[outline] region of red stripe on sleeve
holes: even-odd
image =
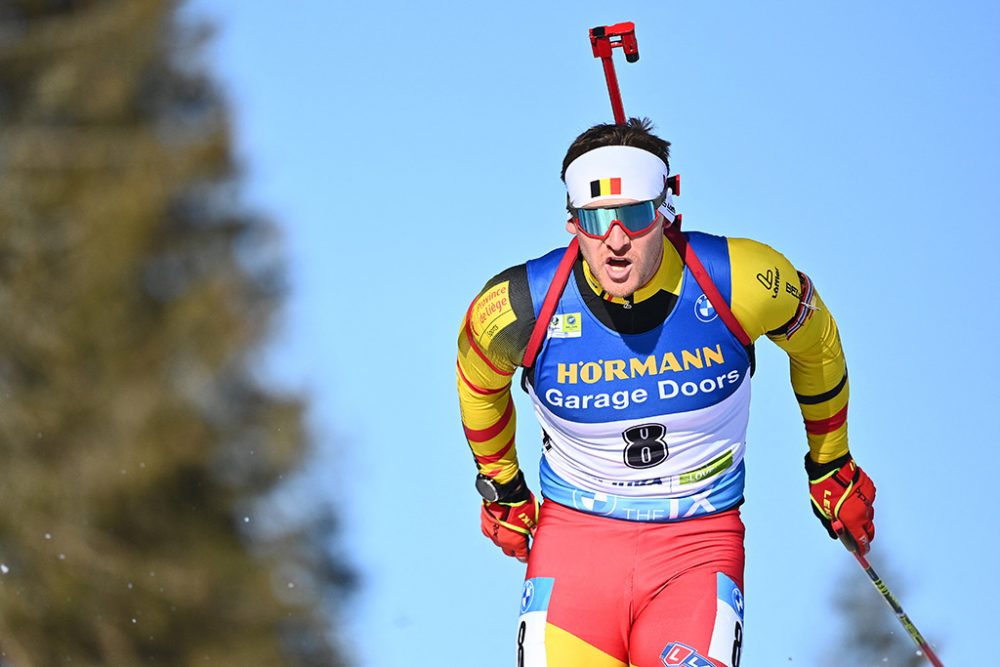
[[[474,455],[475,460],[481,465],[496,463],[504,457],[514,445],[515,439],[513,435],[510,440],[498,451],[496,453],[489,455]]]
[[[487,389],[479,387],[468,380],[462,370],[461,366],[458,362],[457,365],[458,374],[463,383],[474,392],[481,395],[493,395],[502,392],[507,389],[507,387],[503,387],[495,389]]]
[[[830,418],[818,420],[804,420],[807,432],[814,435],[823,435],[835,431],[846,423],[847,415],[847,405],[844,408]]]
[[[468,440],[478,442],[483,442],[497,436],[508,424],[513,413],[513,399],[509,400],[506,409],[496,424],[485,429],[475,430],[468,427],[463,424],[465,434]]]

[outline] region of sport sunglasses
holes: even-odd
[[[630,238],[635,238],[650,230],[656,223],[658,219],[658,214],[657,210],[665,198],[665,194],[654,200],[604,208],[587,209],[583,208],[570,208],[570,212],[577,227],[584,235],[597,239],[603,239],[608,236],[614,223],[619,223]]]

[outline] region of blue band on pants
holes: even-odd
[[[565,506],[596,515],[632,521],[668,522],[716,513],[736,506],[743,498],[745,467],[742,461],[736,467],[722,475],[709,487],[692,496],[676,498],[650,497],[630,497],[601,492],[585,491],[570,484],[557,475],[543,457],[540,466],[541,493],[545,498]]]

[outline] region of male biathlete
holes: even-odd
[[[570,216],[567,228],[580,246],[568,278],[557,275],[564,248],[503,271],[488,282],[468,310],[459,335],[458,389],[463,426],[478,468],[477,488],[483,496],[481,530],[507,554],[527,563],[516,648],[519,667],[739,666],[743,637],[744,527],[740,517],[754,340],[765,335],[789,355],[792,385],[805,422],[808,451],[805,462],[813,508],[833,537],[837,528],[863,555],[873,537],[874,484],[850,456],[847,435],[848,378],[837,327],[810,279],[773,248],[755,241],[678,231],[669,176],[669,143],[653,134],[648,120],[630,119],[626,124],[593,126],[572,143],[562,163]],[[527,366],[522,379],[542,428],[541,505],[527,487],[516,458],[512,377],[518,366]],[[541,346],[524,356],[547,294],[559,280],[552,298],[558,297]]]

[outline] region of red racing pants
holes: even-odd
[[[594,516],[548,501],[542,504],[538,527],[529,557],[517,635],[517,666],[525,667],[739,667],[743,635],[744,527],[737,508],[712,515],[666,523],[637,522]]]

